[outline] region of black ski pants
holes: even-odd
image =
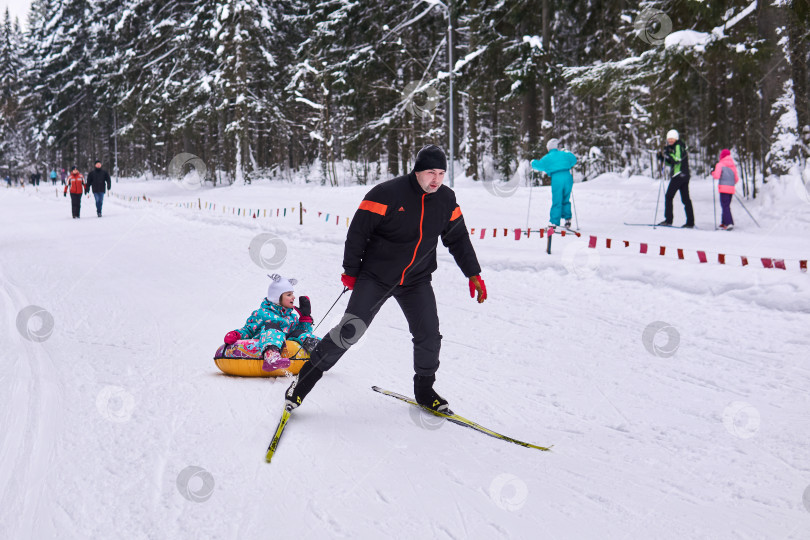
[[[412,285],[400,286],[383,285],[371,279],[361,277],[356,281],[345,313],[340,323],[323,338],[311,356],[312,365],[326,371],[333,367],[348,349],[359,341],[383,304],[392,296],[396,299],[408,323],[414,347],[413,361],[415,374],[426,376],[434,375],[439,366],[439,355],[442,336],[439,332],[439,323],[434,292],[429,281]]]
[[[669,223],[673,223],[673,200],[676,193],[680,191],[681,200],[684,206],[686,217],[686,225],[694,225],[693,206],[689,194],[689,176],[684,174],[679,174],[671,179],[665,197],[665,220]]]
[[[70,193],[71,202],[72,210],[72,217],[76,218],[80,217],[80,213],[81,201],[82,194]]]

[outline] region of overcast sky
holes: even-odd
[[[5,15],[6,8],[9,9],[12,19],[17,16],[22,27],[25,27],[28,12],[31,2],[30,0],[0,0],[0,16],[4,17]]]

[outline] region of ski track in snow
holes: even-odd
[[[0,375],[0,388],[4,388],[1,411],[2,439],[0,443],[0,463],[4,464],[0,472],[0,506],[3,516],[0,520],[0,536],[8,538],[43,537],[56,525],[40,518],[47,510],[43,506],[54,476],[60,472],[53,467],[53,459],[61,426],[61,389],[49,351],[37,343],[19,339],[16,347],[5,348],[4,363],[7,367]],[[8,336],[20,335],[17,331],[17,312],[31,303],[14,280],[8,277],[0,263],[1,294],[4,306],[2,326]],[[63,521],[62,526],[71,527]]]
[[[258,232],[276,231],[290,248],[281,271],[302,279],[297,291],[311,296],[316,322],[336,298],[346,227],[314,220],[318,209],[349,217],[368,187],[340,189],[267,185],[186,192],[167,182],[115,184],[113,191],[171,201],[206,200],[228,205],[309,206],[304,228],[294,218],[257,220],[107,197],[104,219],[96,220],[90,199],[83,199],[85,218],[69,222],[67,202],[48,191],[0,190],[0,206],[12,225],[0,229],[4,356],[0,382],[0,537],[6,538],[251,538],[292,534],[301,538],[429,537],[434,538],[803,538],[810,524],[801,496],[810,481],[807,453],[810,298],[807,274],[693,263],[600,248],[594,268],[585,265],[587,238],[554,238],[552,257],[545,254],[545,239],[474,238],[490,297],[482,306],[468,299],[466,282],[442,245],[434,281],[444,339],[437,388],[460,414],[506,435],[555,448],[547,453],[518,447],[430,417],[370,390],[372,384],[410,394],[412,367],[409,333],[395,302],[385,304],[368,332],[293,415],[271,466],[262,457],[276,424],[288,379],[240,379],[220,374],[210,357],[226,331],[240,326],[262,298],[268,272],[250,262],[246,247]],[[709,189],[692,189],[699,230],[643,230],[615,223],[649,220],[659,184],[637,178],[610,184],[599,179],[575,187],[583,229],[603,237],[759,256],[807,258],[808,208],[775,185],[751,206],[765,229],[753,229],[739,205],[733,207],[739,231],[712,232]],[[469,227],[525,227],[526,197],[494,197],[476,185],[456,189]],[[30,304],[43,306],[55,319],[54,333],[42,344],[24,340],[15,326],[18,311]],[[642,334],[653,321],[665,321],[677,334],[674,354],[659,357],[645,349]],[[202,467],[215,481],[211,492],[197,475],[182,493],[177,480],[188,466]],[[544,224],[549,192],[534,188],[531,222]],[[318,330],[322,336],[342,315],[346,294]],[[667,336],[657,335],[654,344],[664,348]]]

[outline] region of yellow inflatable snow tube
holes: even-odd
[[[298,342],[287,340],[281,352],[283,357],[290,358],[292,364],[287,368],[266,372],[262,370],[263,360],[259,358],[233,357],[222,357],[223,346],[218,350],[214,360],[218,368],[224,373],[228,375],[246,377],[276,377],[290,375],[297,375],[305,362],[309,359],[309,354]]]

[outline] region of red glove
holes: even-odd
[[[230,345],[234,344],[237,340],[243,339],[240,333],[236,331],[230,331],[225,335],[224,339],[224,343]]]
[[[485,284],[482,278],[478,275],[469,278],[469,282],[470,294],[471,298],[475,298],[476,290],[478,294],[477,301],[479,303],[485,302],[483,301],[487,299],[487,293]]]
[[[342,284],[350,290],[353,290],[355,283],[357,278],[353,276],[350,276],[345,273],[341,275],[341,280]]]

